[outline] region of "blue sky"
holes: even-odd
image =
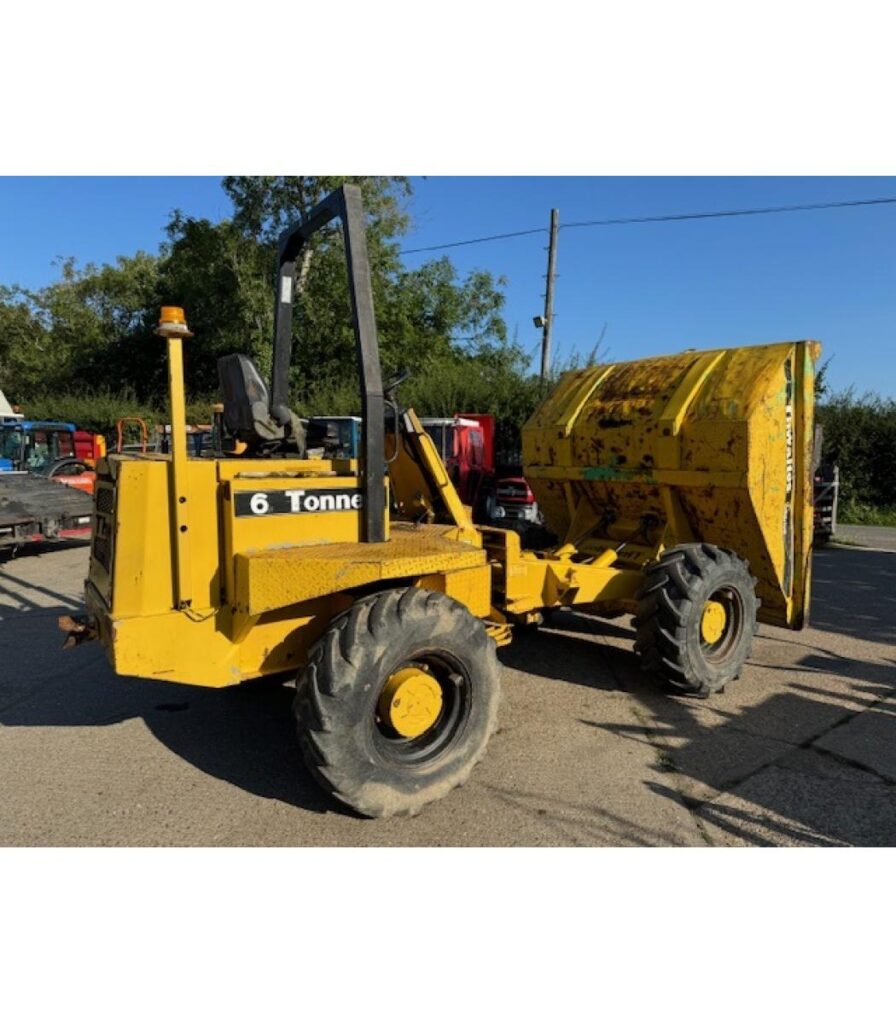
[[[699,221],[560,230],[554,335],[556,359],[591,350],[606,322],[605,346],[611,359],[626,359],[682,349],[810,337],[823,341],[825,355],[832,355],[830,383],[896,396],[896,205]],[[413,230],[402,245],[409,248],[546,225],[552,205],[560,208],[560,222],[896,196],[896,178],[571,178],[466,178],[414,179]],[[169,213],[177,206],[192,216],[227,217],[230,206],[215,178],[127,178],[0,178],[0,282],[36,287],[54,279],[53,257],[74,255],[80,262],[110,260],[141,248],[153,252],[163,237]],[[483,267],[508,278],[506,320],[529,351],[537,353],[540,335],[531,318],[542,311],[547,234],[445,250],[461,272]],[[438,253],[405,257],[411,266]]]

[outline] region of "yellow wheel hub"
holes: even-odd
[[[701,635],[704,642],[710,645],[717,643],[723,637],[727,623],[727,614],[724,605],[717,601],[709,600],[704,607],[701,622]]]
[[[393,673],[387,681],[378,702],[379,717],[401,736],[407,738],[416,738],[426,732],[437,720],[443,705],[442,691],[438,682],[432,675],[421,668],[408,666]]]

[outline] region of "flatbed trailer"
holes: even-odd
[[[81,537],[86,538],[90,536],[93,508],[92,498],[81,491],[42,476],[26,472],[5,472],[0,477],[0,549],[41,541],[56,541]]]

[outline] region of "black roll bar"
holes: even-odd
[[[385,541],[385,508],[384,399],[361,192],[359,186],[345,184],[326,197],[302,220],[285,229],[279,238],[275,309],[275,329],[270,412],[280,425],[289,424],[288,389],[292,344],[292,321],[296,265],[301,252],[315,233],[337,218],[341,220],[344,240],[356,350],[362,393],[362,450],[360,464],[363,498],[363,540],[368,543]]]

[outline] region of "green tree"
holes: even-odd
[[[823,426],[823,461],[839,465],[843,509],[896,507],[896,401],[871,394],[856,396],[851,389],[828,395],[817,411],[818,422]]]
[[[168,226],[168,242],[160,268],[154,316],[158,315],[158,305],[178,305],[185,309],[194,338],[185,351],[190,393],[205,394],[217,391],[217,358],[227,353],[242,352],[255,359],[265,375],[269,370],[273,317],[272,274],[273,260],[266,248],[237,230],[231,220],[214,224],[207,220],[190,218],[177,211]],[[158,377],[153,380],[152,393],[159,396],[164,393],[164,378]],[[164,370],[164,362],[156,355],[156,363]]]
[[[47,379],[53,379],[56,373],[55,365],[58,354],[54,351],[49,333],[38,318],[26,295],[16,287],[0,286],[0,384],[10,401],[22,401],[22,396],[44,386]]]
[[[474,272],[461,282],[448,259],[433,260],[412,271],[405,268],[399,255],[399,239],[410,225],[404,204],[411,191],[407,179],[379,177],[268,177],[225,177],[223,187],[235,206],[232,220],[213,225],[177,215],[169,227],[170,254],[162,276],[169,293],[185,306],[199,343],[192,348],[191,373],[202,391],[214,388],[214,361],[226,351],[242,351],[253,356],[265,377],[269,376],[273,330],[273,282],[276,266],[276,241],[284,227],[306,214],[340,183],[353,181],[362,189],[367,217],[368,248],[383,365],[388,373],[400,367],[415,371],[470,344],[481,346],[506,340],[501,283],[484,271]],[[310,394],[357,388],[353,337],[341,232],[335,226],[314,239],[297,271],[299,283],[295,313],[291,387],[298,405],[307,405]]]
[[[358,185],[361,190],[366,214],[372,234],[381,238],[396,238],[407,232],[410,218],[402,203],[411,195],[411,186],[407,177],[361,176],[226,176],[221,184],[234,206],[234,222],[237,229],[260,241],[275,245],[281,231],[292,223],[304,217],[329,194],[341,185],[349,183]]]
[[[59,263],[60,279],[39,290],[5,288],[0,295],[2,326],[2,372],[11,389],[27,394],[36,390],[87,390],[100,386],[116,386],[128,380],[133,373],[125,354],[120,351],[121,342],[143,326],[147,305],[154,300],[158,260],[141,251],[132,257],[121,257],[112,265],[78,267],[72,258]]]

